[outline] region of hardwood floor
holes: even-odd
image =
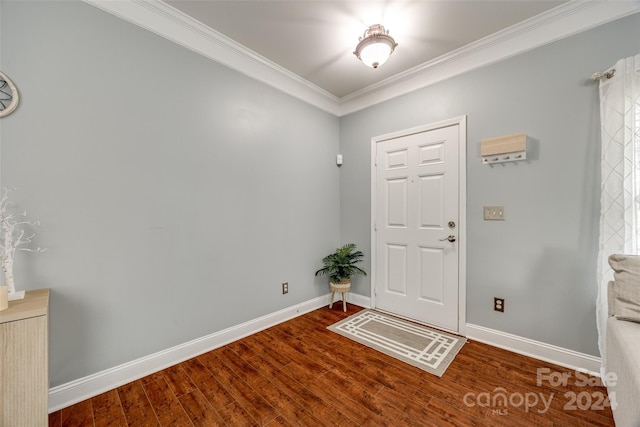
[[[400,426],[614,426],[610,407],[598,408],[607,390],[603,387],[587,385],[584,376],[564,368],[472,341],[467,342],[441,379],[327,330],[327,326],[362,309],[349,303],[348,313],[343,313],[341,305],[314,311],[200,356],[51,414],[49,418],[49,426],[327,426],[385,425]],[[562,385],[562,374],[571,376]]]

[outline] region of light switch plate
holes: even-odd
[[[500,220],[505,221],[505,211],[504,206],[484,206],[484,220]]]

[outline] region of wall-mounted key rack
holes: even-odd
[[[526,159],[526,133],[515,134],[492,138],[483,139],[481,142],[481,148],[482,164],[488,164],[524,160]]]

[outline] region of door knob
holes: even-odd
[[[441,241],[445,241],[446,240],[450,242],[454,242],[456,241],[456,237],[454,235],[450,235],[447,237],[442,239],[438,239]]]

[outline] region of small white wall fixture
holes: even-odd
[[[484,139],[481,142],[481,149],[482,163],[485,164],[499,163],[524,160],[526,159],[526,134],[522,133]]]

